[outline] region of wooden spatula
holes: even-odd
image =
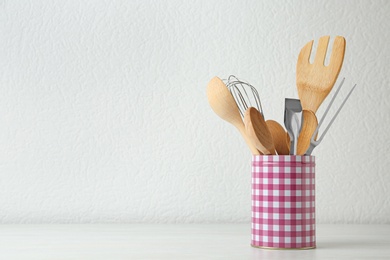
[[[338,36],[335,38],[329,64],[325,67],[325,58],[330,36],[322,36],[319,40],[314,63],[310,63],[310,57],[313,44],[313,40],[307,43],[301,50],[298,57],[296,76],[296,80],[299,97],[304,110],[310,110],[315,113],[334,85],[341,69],[343,62],[345,50],[345,45],[346,43],[344,37]]]
[[[277,122],[273,120],[267,120],[266,123],[269,130],[272,136],[276,152],[280,155],[289,155],[289,150],[290,140],[288,135],[284,128]]]
[[[310,145],[311,138],[318,124],[317,118],[313,112],[309,110],[304,110],[302,111],[303,123],[302,128],[298,138],[297,149],[297,155],[302,155],[306,152]]]
[[[272,136],[264,119],[262,114],[254,107],[251,107],[246,110],[244,117],[244,121],[246,132],[249,138],[256,148],[265,155],[275,155],[275,149]]]
[[[245,130],[245,126],[243,122],[238,108],[233,96],[231,94],[227,87],[220,78],[216,77],[212,78],[207,86],[207,95],[210,106],[219,117],[235,126],[239,131],[243,137],[250,149],[253,155],[259,155],[260,153],[256,148],[251,142],[247,135]]]

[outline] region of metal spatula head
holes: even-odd
[[[290,154],[296,154],[296,146],[298,137],[301,130],[303,121],[302,114],[302,108],[301,103],[299,99],[292,99],[286,98],[285,100],[285,104],[284,123],[287,131],[289,135],[291,141],[290,148]]]

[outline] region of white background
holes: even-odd
[[[266,119],[274,119],[282,123],[285,97],[297,98],[295,83],[296,61],[300,49],[306,42],[324,35],[343,35],[348,42],[341,76],[347,80],[335,104],[335,108],[355,82],[358,86],[320,146],[316,148],[317,219],[318,223],[390,223],[389,99],[390,95],[389,81],[390,35],[389,25],[390,1],[270,1],[154,1],[150,0],[124,1],[14,1],[2,0],[0,7],[0,223],[171,222],[250,222],[250,170],[251,154],[236,129],[215,115],[208,104],[205,90],[208,82],[214,75],[224,78],[232,74],[253,84],[260,93]],[[318,111],[320,117],[330,97]]]

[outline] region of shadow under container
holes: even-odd
[[[283,155],[279,156],[255,155],[252,158],[252,234],[251,245],[254,247],[270,249],[310,249],[316,247],[315,228],[315,156]]]

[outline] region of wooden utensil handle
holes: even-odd
[[[259,151],[257,149],[252,143],[248,137],[246,133],[244,124],[241,125],[243,126],[237,126],[238,129],[244,139],[250,150],[253,155],[261,155],[263,154]]]

